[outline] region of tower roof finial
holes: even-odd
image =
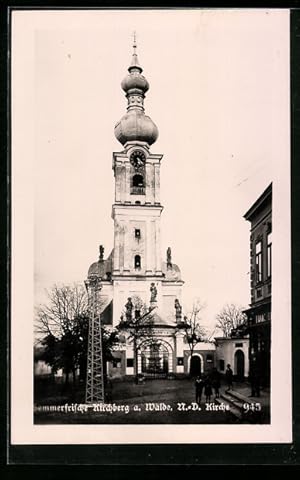
[[[136,40],[136,31],[134,31],[133,34],[133,53],[136,54],[137,43]]]
[[[132,68],[139,69],[137,70],[141,73],[143,69],[142,68],[139,63],[136,51],[137,46],[136,37],[136,31],[134,31],[133,34],[133,48],[132,61],[130,66],[128,69],[130,73]]]

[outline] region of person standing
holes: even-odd
[[[198,375],[195,381],[196,397],[196,402],[199,406],[201,402],[202,393],[204,385],[203,379],[202,379],[200,375]]]
[[[233,372],[230,364],[227,364],[227,368],[225,374],[226,381],[227,385],[227,389],[226,392],[230,391],[228,390],[233,390]]]
[[[212,388],[211,380],[210,380],[209,376],[207,376],[205,382],[205,388],[204,390],[206,398],[206,403],[210,403],[211,402]]]
[[[251,392],[251,396],[255,396],[260,397],[260,379],[259,370],[257,362],[254,362],[250,371]]]
[[[220,381],[220,374],[216,368],[213,368],[213,370],[211,376],[212,382],[212,386],[214,390],[215,396],[215,398],[219,398]]]

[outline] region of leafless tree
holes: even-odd
[[[66,383],[68,383],[69,373],[72,371],[74,382],[78,366],[83,377],[86,370],[89,320],[91,313],[91,307],[86,289],[81,284],[74,284],[72,285],[54,285],[51,290],[47,290],[48,302],[38,306],[36,310],[35,332],[37,340],[43,347],[44,360],[51,366],[54,371],[60,368],[64,369],[66,376]],[[104,356],[108,357],[110,352],[111,343],[116,341],[116,334],[112,331],[107,331],[102,326],[103,340]],[[96,315],[100,314],[105,304],[98,294],[96,308]]]
[[[226,304],[222,309],[219,314],[216,315],[217,322],[216,327],[223,331],[224,337],[230,337],[233,330],[245,324],[247,318],[243,311],[242,307],[235,304]]]
[[[76,284],[72,285],[59,285],[55,284],[51,289],[46,291],[48,299],[47,298],[47,303],[39,305],[36,310],[36,316],[35,331],[38,338],[50,335],[60,338],[69,331],[73,330],[74,326],[77,325],[78,319],[79,317],[89,317],[89,308],[88,297],[85,288],[81,285]]]
[[[202,313],[206,305],[199,300],[201,299],[195,299],[193,303],[191,311],[186,315],[184,317],[183,321],[178,326],[179,330],[183,331],[185,335],[185,339],[189,347],[190,351],[190,356],[192,357],[196,346],[199,342],[204,341],[208,341],[207,336],[207,332],[205,328],[201,325],[202,321]],[[192,364],[190,362],[190,367]]]

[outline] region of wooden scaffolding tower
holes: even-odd
[[[88,292],[90,305],[90,314],[89,323],[88,342],[87,365],[86,388],[86,403],[104,403],[105,399],[104,385],[103,364],[102,339],[100,306],[99,297],[99,293],[102,287],[100,278],[96,275],[91,275],[85,283]]]

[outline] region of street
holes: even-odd
[[[144,384],[136,385],[131,381],[113,382],[111,400],[106,404],[98,404],[88,407],[80,402],[79,398],[68,402],[62,401],[60,406],[57,402],[57,396],[55,403],[57,407],[56,411],[44,411],[43,407],[51,403],[45,399],[43,403],[39,401],[35,413],[35,424],[72,424],[76,423],[85,424],[173,424],[215,424],[238,423],[234,416],[229,412],[212,403],[207,408],[204,396],[199,408],[195,402],[195,392],[194,381],[190,379],[172,380],[156,379],[158,380],[147,380]]]

